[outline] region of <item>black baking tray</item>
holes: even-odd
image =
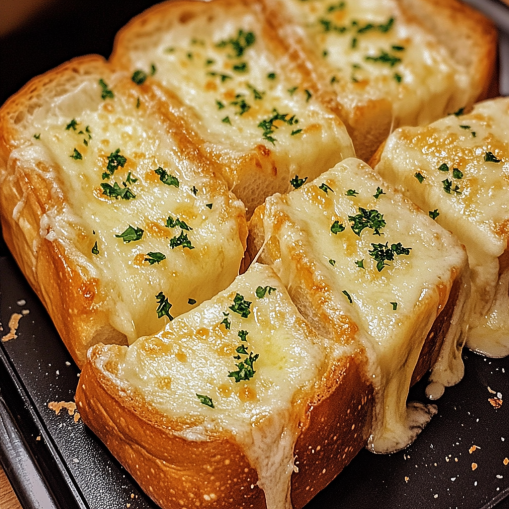
[[[6,343],[0,343],[0,460],[24,509],[86,509],[155,508],[130,476],[101,443],[80,421],[76,423],[63,409],[59,415],[48,408],[49,401],[72,401],[80,372],[61,342],[49,317],[8,253],[0,237],[0,322],[5,330],[12,313],[30,310],[20,321],[17,338]],[[509,465],[504,465],[504,459],[509,457],[509,359],[491,360],[465,351],[466,376],[461,383],[449,389],[438,403],[438,413],[416,442],[406,450],[390,456],[377,456],[363,450],[328,488],[316,496],[306,509],[447,509],[509,509]],[[109,56],[115,32],[134,15],[155,2],[148,0],[65,0],[60,0],[26,27],[0,39],[0,104],[32,77],[80,54],[93,53]],[[412,390],[411,400],[425,401],[423,381]],[[488,400],[494,396],[490,390],[508,399],[496,410]]]

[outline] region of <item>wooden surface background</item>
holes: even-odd
[[[14,493],[10,484],[1,466],[0,467],[0,508],[3,509],[23,509]]]

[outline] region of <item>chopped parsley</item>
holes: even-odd
[[[233,71],[242,73],[247,72],[248,68],[248,66],[247,62],[243,62],[233,65]]]
[[[465,130],[470,129],[471,129],[471,126],[467,125],[459,125],[459,127]]]
[[[229,79],[233,79],[232,77],[226,74],[219,73],[214,71],[209,71],[211,72],[207,72],[207,75],[215,77],[220,77],[222,83]]]
[[[287,90],[288,92],[291,96],[297,91],[298,87],[299,86],[295,86]]]
[[[353,301],[349,293],[345,290],[342,291],[342,292],[347,298],[350,303],[353,303]]]
[[[292,130],[291,135],[292,136],[299,134],[302,132],[302,129],[295,129],[297,130]]]
[[[151,265],[158,264],[162,261],[166,259],[166,257],[163,253],[157,252],[148,252],[144,261],[145,261],[149,263]]]
[[[386,265],[389,265],[385,262],[394,260],[395,255],[409,255],[411,248],[404,248],[401,243],[396,244],[392,244],[390,248],[388,247],[388,243],[382,244],[381,243],[377,244],[371,243],[373,249],[367,252],[376,260],[377,264],[377,269],[380,273]]]
[[[252,352],[247,353],[245,347],[239,351],[237,348],[237,353],[243,353],[244,355],[248,355],[244,360],[239,362],[235,364],[238,370],[229,372],[228,377],[234,378],[235,382],[238,383],[241,381],[247,381],[253,377],[256,372],[253,367],[255,361],[259,358],[259,354],[255,354]],[[235,358],[240,360],[240,356],[235,356]]]
[[[290,180],[291,185],[296,189],[300,188],[308,179],[308,177],[306,177],[302,179],[297,176],[296,174],[294,178]]]
[[[360,236],[362,231],[366,228],[369,228],[373,230],[375,235],[381,235],[380,229],[386,226],[386,223],[382,214],[376,210],[369,210],[359,207],[359,214],[352,216],[348,216],[349,221],[353,224],[351,226],[354,233],[358,236]]]
[[[131,79],[135,84],[139,85],[143,84],[146,80],[148,76],[147,73],[142,70],[135,70],[131,78]]]
[[[127,229],[119,235],[115,235],[115,237],[120,238],[122,238],[124,243],[129,243],[133,241],[137,241],[141,240],[143,235],[144,231],[143,229],[134,227],[130,225],[129,225]]]
[[[138,97],[137,96],[136,109],[139,109],[140,105],[140,98]]]
[[[429,217],[433,219],[434,221],[440,215],[438,211],[438,209],[436,209],[432,211],[429,211]]]
[[[179,227],[183,230],[189,231],[193,229],[192,228],[188,226],[185,222],[180,220],[178,217],[175,219],[170,215],[169,215],[166,221],[166,227],[171,228]]]
[[[312,94],[309,90],[305,89],[304,91],[306,95],[306,102],[309,102],[310,98],[311,100]]]
[[[345,230],[345,226],[342,224],[337,220],[335,221],[334,221],[330,229],[330,230],[333,234],[337,234],[342,232]]]
[[[486,152],[484,157],[484,161],[489,162],[491,162],[498,163],[502,161],[496,157],[492,152]]]
[[[119,167],[124,167],[127,161],[125,157],[120,154],[120,149],[118,148],[108,156],[108,161],[106,171],[102,175],[102,179],[109,179]]]
[[[174,319],[170,312],[172,305],[165,296],[163,292],[159,292],[156,296],[156,301],[157,299],[158,306],[156,310],[158,318],[162,318],[163,316],[167,316],[171,322]]]
[[[250,313],[250,309],[251,302],[246,300],[242,295],[237,293],[234,299],[234,303],[229,309],[239,314],[244,318],[248,317]]]
[[[357,47],[358,41],[357,37],[353,37],[351,41],[351,48],[354,49]]]
[[[197,398],[199,399],[202,404],[207,406],[211,408],[215,408],[213,402],[213,401],[209,396],[203,395],[196,393]]]
[[[198,191],[198,190],[193,184],[193,188],[192,186],[191,191],[194,195],[195,196],[197,195]]]
[[[364,264],[364,259],[360,260],[355,261],[355,264],[360,268],[365,269]]]
[[[350,189],[344,194],[347,196],[354,196],[354,197],[359,194],[356,190],[352,189]]]
[[[190,305],[194,305],[196,302],[196,300],[191,298],[188,299],[188,304]]]
[[[215,47],[222,48],[230,46],[233,51],[233,54],[227,55],[231,58],[237,58],[243,56],[246,49],[251,46],[256,42],[256,35],[252,32],[246,32],[240,28],[236,38],[232,38],[225,40],[219,42]]]
[[[215,62],[215,60],[211,59],[207,59],[205,63],[206,66],[213,65]]]
[[[75,160],[82,160],[83,158],[81,153],[75,148],[74,147],[74,152],[69,156]]]
[[[403,79],[403,77],[398,73],[394,73],[393,78],[397,81],[395,82],[401,83]]]
[[[103,195],[107,196],[111,198],[128,200],[136,198],[136,195],[127,187],[125,183],[123,183],[123,189],[115,182],[113,186],[107,183],[101,183],[101,187],[103,190]]]
[[[275,145],[276,139],[272,135],[278,127],[275,123],[277,121],[282,121],[288,125],[291,126],[299,122],[297,118],[296,120],[295,115],[290,117],[289,114],[281,114],[275,109],[273,109],[273,115],[267,119],[261,121],[257,126],[263,130],[263,138]]]
[[[460,108],[455,112],[453,114],[458,117],[464,114],[464,110],[465,108],[463,107],[461,108]]]
[[[98,82],[102,90],[101,94],[101,98],[104,100],[109,98],[112,99],[114,98],[114,94],[112,90],[110,89],[109,88],[105,81],[101,78]]]
[[[329,258],[329,263],[331,266],[335,266],[336,262],[336,260],[330,259]]]
[[[326,184],[324,183],[322,183],[318,188],[327,194],[328,194],[328,191],[334,192],[334,190]]]
[[[391,306],[392,304],[392,309],[395,310],[397,310],[398,304],[397,302],[390,302]]]
[[[155,170],[154,170],[157,175],[159,175],[161,182],[169,186],[179,187],[179,182],[178,178],[170,174],[165,170],[161,167],[159,167]]]
[[[276,291],[276,288],[269,286],[261,287],[263,286],[258,286],[255,293],[258,298],[264,298],[267,292],[269,295]]]
[[[230,120],[229,116],[227,116],[223,118],[222,121],[224,123],[228,123],[226,124],[232,125]]]
[[[458,179],[462,179],[463,177],[463,173],[457,168],[453,168],[453,178]]]
[[[414,174],[414,176],[419,182],[420,183],[422,184],[423,180],[424,182],[425,177],[419,172],[418,172]]]
[[[129,184],[133,184],[137,182],[138,180],[138,178],[133,177],[130,171],[129,171],[126,178],[126,182]]]
[[[226,330],[230,330],[231,328],[231,322],[228,317],[229,317],[229,313],[222,312],[225,318],[219,323],[223,325],[225,325],[224,326]]]
[[[186,233],[185,235],[183,231],[181,231],[179,235],[174,237],[170,239],[170,245],[171,249],[174,249],[178,247],[182,246],[182,248],[194,249],[194,248]]]
[[[376,199],[377,199],[382,195],[383,195],[387,194],[379,187],[378,186],[375,195],[372,196]]]
[[[98,248],[97,241],[95,241],[95,243],[91,251],[93,253],[91,254],[97,255],[99,254],[99,250]]]
[[[385,24],[379,24],[377,28],[383,33],[387,33],[392,27],[395,21],[395,19],[391,17]]]
[[[206,204],[206,207],[210,209],[212,209],[213,205],[212,203],[208,203],[210,204]]]
[[[441,171],[446,172],[450,171],[449,170],[448,164],[444,163],[440,165],[438,169]]]
[[[276,74],[273,72],[267,74],[267,79],[271,80],[275,80],[276,78]]]
[[[156,73],[157,69],[154,63],[152,63],[150,67],[150,75],[152,76]]]
[[[41,134],[42,133],[37,133],[33,136],[36,140],[40,140]]]
[[[252,91],[254,99],[255,100],[262,100],[264,95],[265,95],[265,92],[262,91],[262,92],[259,91],[254,87],[248,83],[247,86],[248,89]]]
[[[244,330],[239,330],[238,333],[238,335],[242,342],[243,341],[247,341],[247,335],[249,334],[248,331]]]
[[[328,6],[327,11],[329,13],[344,9],[346,5],[346,2],[343,1],[339,2],[339,3]]]
[[[77,128],[78,122],[74,119],[72,119],[69,124],[68,123],[65,129],[68,130],[72,129],[72,130],[76,131],[76,126]]]
[[[446,179],[442,181],[444,191],[449,194],[453,194],[451,193],[453,192],[457,194],[461,194],[462,193],[458,185],[454,185],[454,188],[453,186],[453,182],[448,179]]]
[[[231,106],[236,106],[240,109],[236,112],[236,114],[241,116],[245,113],[249,111],[251,107],[245,100],[242,95],[243,94],[237,94],[235,100],[230,102]]]
[[[380,50],[380,54],[376,56],[369,55],[365,56],[365,61],[370,61],[376,63],[388,64],[390,67],[394,67],[394,66],[402,61],[399,57],[390,54],[383,50]]]
[[[405,49],[405,47],[400,45],[393,45],[391,46],[392,50],[397,51],[404,51]]]

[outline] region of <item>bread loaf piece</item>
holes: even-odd
[[[394,132],[376,155],[373,162],[377,170],[387,180],[393,183],[420,207],[435,218],[438,223],[455,234],[466,247],[471,271],[473,311],[467,343],[469,348],[489,356],[500,357],[509,355],[509,260],[508,247],[509,227],[507,170],[509,163],[509,99],[501,98],[477,104],[469,114],[451,115],[428,126],[417,128],[401,128]]]
[[[321,0],[262,0],[266,8],[267,17],[285,42],[290,53],[309,67],[310,79],[314,78],[321,97],[328,97],[332,109],[338,113],[348,128],[358,157],[367,161],[394,126],[427,124],[448,113],[471,104],[486,93],[494,68],[496,52],[496,31],[492,22],[458,0],[351,0],[343,1]]]
[[[390,452],[407,446],[434,413],[433,408],[422,405],[405,406],[409,388],[433,364],[431,379],[446,386],[459,382],[463,374],[461,354],[466,324],[464,319],[469,290],[466,254],[460,243],[359,160],[347,159],[315,180],[284,196],[274,195],[255,211],[250,223],[248,246],[251,257],[271,265],[281,278],[300,311],[323,336],[331,339],[342,335],[346,320],[355,322],[368,355],[369,376],[375,387],[375,420],[369,447],[376,452]],[[438,351],[421,350],[433,337],[438,343]],[[418,361],[420,354],[426,362]]]
[[[213,167],[180,130],[169,109],[152,91],[135,85],[127,74],[114,71],[101,57],[91,56],[77,59],[33,80],[0,109],[0,213],[5,240],[28,280],[43,302],[74,359],[80,365],[85,361],[87,348],[98,341],[126,344],[142,335],[158,332],[168,320],[226,288],[236,276],[244,251],[247,232],[244,208],[213,171]]]
[[[277,509],[303,507],[318,490],[326,486],[349,461],[366,441],[371,421],[372,388],[364,373],[366,362],[363,349],[357,339],[357,327],[346,318],[343,330],[330,340],[320,337],[299,314],[279,279],[269,267],[255,264],[226,290],[195,309],[177,318],[157,335],[141,338],[129,347],[97,345],[91,349],[81,377],[76,397],[79,412],[85,423],[100,437],[146,492],[163,508],[187,507]]]
[[[276,192],[288,192],[293,176],[314,178],[344,158],[354,155],[350,139],[342,122],[309,90],[306,67],[298,64],[286,52],[284,44],[268,26],[256,3],[245,0],[218,0],[211,2],[167,2],[153,7],[130,22],[117,36],[111,61],[131,73],[156,69],[147,81],[161,97],[178,98],[182,105],[175,112],[183,119],[196,142],[207,155],[220,163],[223,175],[233,191],[245,204],[249,214],[268,196]]]

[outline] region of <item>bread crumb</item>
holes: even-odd
[[[67,411],[69,416],[74,416],[74,422],[77,423],[80,419],[80,414],[76,410],[76,404],[73,402],[68,402],[63,401],[59,402],[48,402],[48,408],[54,411],[57,416],[64,407]]]
[[[41,440],[41,436],[37,436],[36,439],[36,441],[40,441]]]
[[[22,315],[18,313],[13,313],[10,319],[8,324],[10,331],[9,333],[4,336],[3,335],[2,342],[6,342],[16,338],[18,337],[16,333],[19,325],[19,322],[23,315]]]
[[[472,445],[469,450],[469,453],[472,454],[475,450],[480,449],[482,449],[478,446],[474,445]]]
[[[131,497],[131,499],[134,499],[134,495],[132,492]]]
[[[472,471],[475,471],[476,470],[478,466],[477,463],[472,463],[471,467],[472,469]]]
[[[409,479],[408,475],[407,477],[406,475],[404,479],[406,483],[408,483]]]
[[[29,314],[30,312],[31,311],[27,309],[23,309],[21,312],[22,315],[25,316]]]
[[[502,408],[501,407],[504,401],[500,398],[496,397],[492,398],[489,398],[488,400],[492,406],[496,409]]]
[[[506,467],[509,463],[509,458],[505,457],[507,458],[504,458],[503,463]]]
[[[80,419],[81,417],[79,412],[75,412],[74,417],[74,422],[77,423]]]
[[[496,394],[496,391],[492,390],[489,386],[487,388],[490,393],[492,394]]]
[[[18,300],[17,303],[18,306],[24,306],[26,304],[26,300],[22,299],[20,300]]]

